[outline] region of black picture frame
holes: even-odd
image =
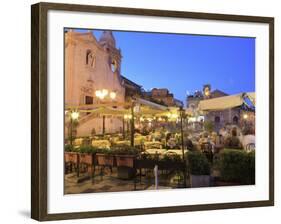
[[[257,207],[262,206],[274,206],[274,18],[270,17],[231,15],[174,11],[154,10],[148,9],[126,8],[96,6],[49,3],[39,3],[31,6],[31,38],[32,42],[31,47],[31,56],[32,60],[31,67],[31,132],[32,137],[31,146],[31,187],[31,217],[39,221],[54,220],[117,216],[179,212],[233,208]],[[116,14],[139,15],[146,16],[154,16],[172,18],[190,18],[210,20],[236,21],[243,22],[263,23],[269,25],[269,91],[270,103],[269,112],[270,116],[269,123],[269,200],[210,204],[162,207],[156,208],[144,208],[120,210],[98,211],[78,212],[72,213],[48,214],[47,205],[47,156],[48,152],[47,147],[47,126],[48,122],[47,115],[47,110],[48,106],[47,99],[47,27],[47,14],[49,10],[56,10],[86,12],[90,13],[94,12]]]

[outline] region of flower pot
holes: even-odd
[[[112,155],[97,153],[96,156],[98,165],[103,166],[108,166],[112,167],[114,164],[114,159],[113,155]]]
[[[210,187],[211,185],[211,179],[210,175],[192,175],[191,173],[190,178],[190,183],[191,187]]]
[[[129,167],[133,168],[134,166],[134,161],[136,157],[135,155],[116,155],[116,159],[117,167],[121,167],[121,166],[125,167]]]
[[[73,172],[73,170],[76,170],[78,166],[78,153],[74,152],[64,152],[65,164],[65,173]]]
[[[94,167],[96,163],[95,161],[95,157],[94,154],[90,153],[81,153],[79,154],[80,158],[80,164],[85,164],[87,167],[87,172],[89,173],[93,173]]]
[[[65,162],[68,163],[68,162],[73,163],[75,163],[75,165],[78,161],[78,153],[74,152],[65,152],[64,154],[65,158]]]
[[[94,155],[91,153],[81,153],[79,154],[80,156],[80,163],[83,163],[89,165],[93,165],[94,163]]]

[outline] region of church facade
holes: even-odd
[[[125,88],[123,80],[121,76],[121,62],[122,58],[120,49],[116,48],[115,39],[111,31],[104,31],[99,40],[96,39],[92,32],[77,32],[73,30],[67,30],[65,33],[65,107],[70,108],[84,105],[83,109],[87,109],[87,105],[91,105],[90,110],[93,104],[108,103],[114,103],[122,105],[125,101]],[[79,112],[79,121],[74,130],[76,136],[89,136],[91,133],[96,134],[101,134],[104,132],[111,133],[120,131],[123,127],[122,122],[122,118],[99,116],[92,116],[90,112]],[[69,131],[67,125],[67,121],[66,124],[66,129],[65,133],[67,137]],[[66,121],[69,117],[66,112]]]

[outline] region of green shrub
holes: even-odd
[[[97,148],[90,145],[83,145],[79,147],[79,152],[82,153],[96,153],[100,151],[101,150]]]
[[[193,152],[188,152],[187,157],[188,163],[188,167],[190,174],[197,175],[210,175],[210,165],[208,161],[208,160],[204,154],[198,151],[191,151]]]
[[[243,184],[254,184],[255,182],[255,154],[254,152],[248,153],[242,150],[230,149],[225,149],[219,154],[218,163],[218,167],[220,171],[222,180],[226,181],[230,181],[239,182]]]
[[[69,144],[66,144],[64,147],[65,152],[72,152],[73,150],[73,146]]]
[[[164,161],[178,162],[182,162],[182,157],[180,155],[176,154],[165,154],[161,160]]]
[[[68,144],[67,143],[64,147],[65,152],[78,152],[79,149],[74,147],[73,145]]]
[[[112,150],[114,154],[119,155],[136,155],[140,152],[139,149],[136,148],[131,146],[125,145],[120,145],[112,147]]]
[[[114,153],[114,151],[108,148],[99,148],[99,149],[97,153],[99,153],[109,155],[113,155]]]

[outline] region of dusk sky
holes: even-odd
[[[121,32],[113,31],[117,47],[121,49],[122,57],[121,71],[122,75],[135,82],[143,86],[144,90],[149,90],[154,87],[161,88],[167,88],[173,93],[175,97],[185,102],[186,93],[192,93],[197,90],[202,90],[203,84],[211,84],[212,90],[218,89],[230,94],[255,91],[255,38],[249,38],[210,36],[167,34],[150,33],[136,32]],[[102,31],[94,30],[94,34],[98,40]]]

